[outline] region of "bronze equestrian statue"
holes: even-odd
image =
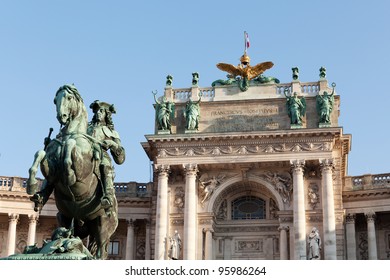
[[[107,121],[115,111],[112,105],[103,102],[95,101],[91,106],[95,114],[95,119],[88,125],[88,115],[82,98],[74,85],[63,85],[56,93],[54,100],[56,106],[57,118],[61,125],[60,132],[54,139],[50,139],[50,134],[45,140],[45,148],[37,152],[29,172],[29,178],[27,182],[27,193],[33,196],[29,198],[35,203],[35,211],[40,211],[48,200],[50,195],[54,192],[55,200],[58,210],[57,219],[60,227],[70,228],[74,224],[74,235],[82,239],[89,236],[88,249],[95,259],[106,259],[108,255],[107,248],[111,237],[118,225],[118,206],[113,187],[114,172],[108,152],[109,149],[117,165],[125,161],[125,151],[120,142],[119,135],[113,128],[112,122],[107,123]],[[44,178],[41,188],[38,192],[38,183],[35,177],[39,164]],[[96,121],[98,111],[105,116]]]

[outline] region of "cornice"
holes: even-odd
[[[30,203],[30,195],[27,194],[23,192],[4,191],[0,191],[0,198],[1,198],[5,200],[11,200],[16,201],[14,200],[29,201]]]
[[[387,189],[372,189],[368,190],[348,191],[344,191],[342,195],[343,199],[343,202],[354,201],[359,201],[364,200],[368,198],[373,199],[373,198],[380,199],[386,199],[390,198],[390,189],[386,188]]]
[[[167,143],[172,142],[176,146],[182,143],[195,142],[211,142],[222,141],[220,142],[239,140],[239,141],[246,140],[251,141],[255,140],[257,144],[258,140],[262,140],[266,143],[269,141],[273,142],[278,139],[285,141],[290,138],[300,138],[305,139],[309,137],[313,138],[314,137],[321,139],[327,138],[332,139],[337,136],[342,134],[342,127],[335,127],[333,128],[300,129],[298,130],[280,130],[248,132],[237,132],[215,133],[205,133],[183,134],[175,134],[161,135],[157,134],[151,135],[145,135],[145,136],[150,145],[156,145],[162,143]]]

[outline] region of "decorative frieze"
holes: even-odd
[[[158,158],[175,157],[184,157],[204,156],[208,155],[212,156],[229,155],[263,154],[276,153],[284,153],[315,152],[332,151],[332,142],[327,142],[313,143],[309,143],[288,143],[268,144],[258,145],[254,144],[242,145],[233,145],[225,146],[227,145],[204,147],[183,147],[161,148],[157,155]]]
[[[263,250],[263,244],[262,240],[239,240],[235,242],[235,251],[238,252],[254,252],[252,251],[258,252],[262,252]]]
[[[200,219],[199,222],[200,225],[211,225],[213,224],[213,220],[211,219]]]
[[[171,225],[180,226],[184,225],[184,219],[171,219]]]

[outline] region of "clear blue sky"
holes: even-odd
[[[43,140],[51,126],[58,133],[59,125],[55,117],[54,95],[59,86],[73,82],[88,105],[96,99],[114,103],[117,110],[114,121],[127,152],[126,163],[116,167],[116,182],[138,181],[147,182],[150,178],[150,163],[140,144],[145,140],[144,135],[154,133],[153,89],[163,94],[167,74],[174,75],[173,87],[190,87],[192,71],[200,74],[200,87],[208,87],[216,79],[225,78],[225,74],[214,66],[219,62],[237,64],[243,51],[243,31],[249,32],[251,45],[249,52],[252,64],[265,61],[273,61],[275,65],[266,74],[279,78],[283,84],[291,81],[291,68],[297,66],[300,70],[300,80],[304,82],[317,81],[320,66],[326,67],[328,82],[337,82],[337,92],[341,97],[340,125],[344,127],[344,133],[352,134],[352,150],[349,157],[349,175],[390,173],[389,130],[390,88],[388,84],[390,71],[390,1],[203,1],[37,1],[3,1],[0,5],[0,125],[0,175],[26,177],[35,152],[43,147]]]

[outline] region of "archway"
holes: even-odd
[[[215,259],[279,259],[279,222],[278,215],[279,211],[286,210],[282,197],[270,183],[255,176],[252,177],[248,176],[247,180],[242,180],[242,176],[236,176],[222,183],[210,199],[207,211],[214,213],[214,222],[213,226],[215,243],[214,250]]]

